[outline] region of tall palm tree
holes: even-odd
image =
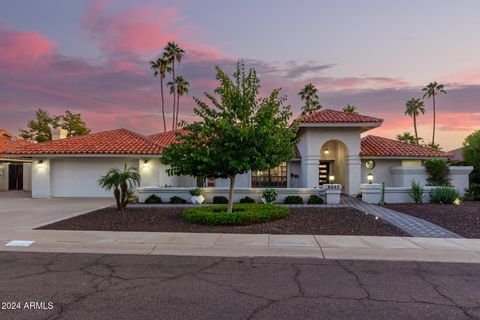
[[[166,84],[169,88],[171,94],[176,92],[177,96],[176,100],[177,104],[176,108],[177,110],[175,122],[175,128],[173,129],[176,129],[178,125],[178,116],[179,104],[180,96],[181,96],[189,92],[189,82],[185,80],[182,76],[177,76],[174,83],[174,81],[170,81]]]
[[[343,108],[343,112],[354,114],[358,114],[357,107],[353,105],[348,104],[348,105]]]
[[[129,199],[128,195],[130,190],[139,184],[140,186],[141,178],[136,168],[131,167],[127,168],[127,164],[126,163],[123,170],[116,168],[110,169],[107,173],[98,180],[98,184],[103,188],[107,190],[114,189],[114,194],[118,208],[124,215],[126,206],[128,205]]]
[[[432,140],[431,144],[435,146],[435,141],[436,121],[436,105],[435,96],[441,94],[441,93],[445,94],[447,93],[445,89],[443,84],[439,84],[436,82],[432,82],[422,89],[425,93],[423,97],[432,98],[433,104],[433,127]]]
[[[411,98],[410,100],[406,101],[406,105],[405,114],[413,118],[414,130],[416,143],[419,144],[419,140],[417,128],[417,116],[425,114],[425,109],[424,102],[421,100],[417,98]]]
[[[175,72],[175,61],[180,63],[185,53],[185,51],[178,46],[175,42],[171,41],[172,42],[168,42],[164,49],[164,58],[171,64],[172,68],[173,93],[173,109],[172,126],[172,130],[175,129],[176,113],[179,110],[176,110],[176,88],[175,77],[176,79]]]
[[[321,109],[322,107],[319,102],[319,99],[317,93],[318,91],[312,83],[308,83],[310,84],[305,85],[303,89],[298,93],[302,101],[305,101],[305,105],[302,107],[302,111],[301,115],[303,116],[309,114],[311,114]]]
[[[161,96],[161,103],[162,113],[164,132],[166,132],[166,123],[164,107],[164,102],[163,81],[164,77],[165,79],[166,73],[167,73],[171,72],[171,68],[168,61],[160,57],[156,59],[158,60],[150,61],[150,66],[153,71],[154,69],[154,76],[158,76],[160,80]]]

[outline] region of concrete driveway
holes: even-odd
[[[42,199],[32,199],[30,193],[21,191],[9,191],[7,192],[0,192],[0,232],[26,230],[30,230],[43,225],[85,213],[100,208],[114,204],[114,198],[64,198]]]

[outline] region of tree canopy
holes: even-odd
[[[303,102],[304,100],[306,105],[302,106],[302,112],[301,114],[302,116],[311,114],[320,110],[322,107],[319,101],[319,98],[317,93],[318,91],[316,87],[311,83],[308,83],[298,94]]]
[[[464,141],[463,156],[464,161],[469,165],[473,166],[475,168],[471,174],[471,182],[480,183],[480,130],[477,130],[468,136]]]
[[[34,119],[27,121],[27,129],[21,129],[19,133],[20,137],[24,139],[36,142],[41,142],[50,141],[52,138],[50,128],[61,128],[67,131],[67,137],[71,137],[83,135],[90,133],[90,130],[82,119],[79,113],[76,114],[66,110],[64,115],[57,116],[49,114],[46,110],[40,108],[36,110]]]
[[[230,178],[230,185],[228,211],[232,212],[235,176],[253,170],[264,170],[275,167],[293,158],[295,154],[296,134],[298,127],[295,123],[291,127],[289,121],[292,115],[291,107],[285,104],[286,98],[281,95],[280,89],[274,89],[267,97],[259,98],[260,81],[254,69],[245,71],[245,66],[239,62],[231,79],[220,67],[216,67],[216,78],[219,82],[219,86],[214,90],[214,94],[205,93],[208,103],[197,98],[193,98],[197,105],[193,112],[202,119],[184,127],[187,132],[182,135],[178,134],[175,143],[165,148],[162,159],[164,163],[170,165],[170,174],[217,178]]]

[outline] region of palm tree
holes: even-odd
[[[150,66],[153,71],[154,69],[154,76],[158,76],[160,80],[161,94],[161,98],[162,116],[163,120],[164,132],[166,132],[166,124],[164,106],[163,78],[164,79],[166,75],[166,73],[167,73],[171,72],[171,68],[168,61],[160,57],[154,61],[150,61]]]
[[[416,138],[412,134],[408,132],[404,132],[403,134],[397,134],[396,139],[400,141],[405,142],[412,144],[416,144],[417,142]]]
[[[179,107],[180,105],[179,103],[180,97],[184,95],[184,94],[188,94],[189,90],[189,82],[185,80],[182,76],[177,76],[175,81],[177,86],[177,109],[175,125],[175,129],[177,128],[178,122]]]
[[[343,108],[343,112],[354,114],[358,114],[357,107],[353,105],[348,104],[348,105]]]
[[[319,99],[317,93],[318,91],[312,83],[308,83],[298,94],[303,102],[305,99],[305,104],[302,108],[302,112],[301,115],[303,116],[309,114],[311,114],[321,109],[322,107],[319,102]]]
[[[435,145],[435,141],[436,121],[436,109],[435,96],[442,93],[446,95],[446,91],[443,84],[439,84],[436,82],[432,82],[422,89],[425,93],[423,97],[432,98],[433,104],[433,129],[432,140],[431,145]]]
[[[98,180],[100,186],[108,191],[113,188],[118,210],[119,210],[124,214],[129,201],[129,191],[136,186],[140,185],[141,177],[138,172],[136,168],[131,167],[127,168],[127,164],[125,164],[123,171],[117,168],[110,169],[107,173]]]
[[[180,63],[185,53],[185,51],[178,46],[175,42],[171,41],[172,42],[168,42],[164,49],[164,58],[170,63],[172,67],[173,95],[173,111],[172,126],[172,130],[176,129],[175,128],[175,122],[177,117],[176,112],[178,113],[178,110],[176,110],[176,91],[177,93],[175,79],[176,78],[175,73],[175,61]]]
[[[417,144],[419,144],[419,140],[417,128],[417,116],[425,114],[425,109],[424,102],[421,100],[417,98],[413,98],[407,101],[406,102],[406,106],[405,115],[407,115],[413,118],[414,127],[415,139]]]

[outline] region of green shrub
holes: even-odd
[[[455,200],[459,199],[460,195],[457,189],[456,189],[452,187],[442,186],[444,187],[439,187],[432,190],[430,194],[431,202],[434,203],[451,204],[455,202]]]
[[[476,183],[471,183],[468,189],[464,190],[466,191],[465,195],[465,199],[473,201],[480,201],[480,184]]]
[[[411,191],[410,195],[417,204],[419,204],[423,203],[424,194],[424,190],[422,186],[418,183],[414,181],[411,184]]]
[[[154,194],[150,195],[145,201],[146,204],[161,204],[162,202],[161,198],[158,196]]]
[[[203,195],[204,191],[202,188],[196,188],[194,189],[189,191],[190,195],[193,196],[198,196]]]
[[[188,202],[184,199],[177,196],[174,196],[170,198],[170,203],[173,204],[184,204]]]
[[[253,203],[255,203],[255,200],[247,196],[243,197],[245,198],[240,199],[240,204]]]
[[[298,196],[293,196],[293,195],[291,196],[287,196],[284,201],[285,204],[303,204],[303,200],[302,197]]]
[[[438,158],[434,159],[429,159],[425,161],[425,168],[428,175],[427,181],[429,185],[436,186],[449,186],[450,184],[448,176],[449,176],[450,171],[447,160]]]
[[[269,188],[271,189],[267,189],[262,192],[262,196],[268,204],[269,203],[273,203],[277,198],[278,194],[276,190]]]
[[[214,196],[213,199],[213,203],[216,204],[227,204],[228,202],[228,198],[227,198],[223,196]]]
[[[245,225],[258,223],[262,223],[286,217],[290,214],[290,209],[282,206],[267,204],[235,204],[232,213],[227,213],[227,205],[217,206],[206,206],[190,208],[187,209],[183,212],[182,217],[185,221],[195,224],[202,224],[211,226],[220,225]]]
[[[324,202],[323,198],[319,197],[321,196],[315,195],[311,195],[308,200],[307,203],[308,204],[323,204]]]

